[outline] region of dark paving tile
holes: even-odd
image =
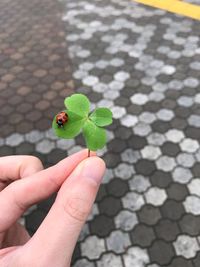
[[[179,228],[177,223],[169,220],[167,219],[162,219],[164,220],[160,220],[158,224],[155,227],[155,231],[158,238],[159,239],[161,239],[167,242],[176,240],[177,237],[180,232]]]
[[[131,238],[133,245],[139,245],[141,247],[145,247],[143,248],[149,247],[156,238],[153,228],[145,225],[144,224],[140,224],[136,226],[130,233]]]
[[[156,240],[153,244],[149,249],[149,251],[150,257],[152,262],[155,262],[162,266],[170,263],[171,259],[175,256],[175,253],[172,244],[165,242],[161,240]]]
[[[151,176],[150,174],[150,180],[153,186],[155,186],[161,188],[167,188],[172,181],[171,173],[165,172],[160,170],[156,170]]]
[[[178,144],[175,144],[171,142],[165,142],[161,148],[162,151],[164,155],[166,155],[170,157],[174,157],[180,152],[180,148]]]
[[[173,259],[171,263],[169,263],[171,264],[166,266],[168,267],[194,267],[192,261],[193,260],[189,260],[182,257],[178,257],[174,259]]]
[[[17,147],[16,146],[15,153],[15,154],[20,155],[32,155],[33,151],[35,150],[35,146],[34,145],[27,142],[24,142],[21,144]]]
[[[143,174],[144,176],[151,175],[156,169],[155,163],[152,161],[147,160],[143,159],[139,160],[135,165],[135,168],[138,174]]]
[[[101,213],[106,215],[112,217],[118,214],[118,213],[122,208],[121,200],[119,198],[115,198],[110,196],[109,197],[105,197],[99,204],[99,209]]]
[[[116,178],[115,179],[110,182],[110,183],[106,185],[106,187],[108,194],[113,196],[116,197],[121,197],[125,195],[129,190],[127,182],[124,181],[120,179]]]
[[[161,218],[161,214],[158,208],[155,207],[151,205],[146,205],[142,207],[140,211],[137,212],[138,217],[140,222],[148,225],[155,225]]]
[[[126,142],[124,140],[115,138],[115,139],[110,142],[109,141],[108,147],[109,151],[113,152],[114,153],[121,153],[124,149],[125,151],[126,146]]]
[[[164,204],[160,209],[162,214],[164,218],[169,219],[176,221],[176,220],[180,219],[185,212],[184,208],[182,204],[182,203],[174,201],[175,200],[167,200]]]
[[[198,236],[200,233],[200,216],[196,216],[191,214],[186,214],[180,219],[179,224],[182,232],[191,236]]]
[[[172,183],[169,187],[168,189],[167,187],[167,193],[169,198],[177,201],[183,201],[189,193],[186,185],[185,185],[178,183]]]
[[[89,221],[89,225],[91,232],[91,234],[94,234],[100,237],[105,237],[109,235],[115,228],[115,226],[113,220],[111,218],[104,215],[97,215],[90,223]],[[105,226],[106,224],[106,228]]]

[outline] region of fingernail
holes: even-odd
[[[86,160],[85,161],[82,170],[82,176],[85,177],[91,178],[93,180],[98,184],[100,184],[102,180],[103,176],[105,172],[105,164],[103,160],[97,157],[92,157]]]

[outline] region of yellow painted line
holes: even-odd
[[[178,0],[134,0],[139,3],[140,3],[157,8],[166,10],[167,11],[175,13],[189,17],[195,19],[200,20],[200,6],[193,4],[192,4]]]

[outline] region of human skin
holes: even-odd
[[[69,157],[61,161],[57,164],[47,169],[43,169],[43,165],[38,158],[31,156],[9,156],[0,158],[0,267],[69,267],[73,251],[80,232],[90,212],[105,170],[105,165],[102,159],[96,157],[93,152],[90,158],[87,158],[88,152],[84,150]],[[20,217],[28,207],[48,197],[54,192],[58,192],[56,199],[45,219],[34,235],[30,237],[26,229],[17,222]]]

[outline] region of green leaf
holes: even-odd
[[[82,127],[83,127],[85,121],[86,120],[76,114],[68,110],[65,110],[68,116],[68,121],[62,126],[64,127],[58,127],[57,123],[56,122],[56,115],[54,118],[52,126],[56,135],[61,138],[68,139],[74,138],[76,136],[80,133]]]
[[[97,108],[89,117],[96,125],[101,127],[104,126],[110,125],[112,122],[112,111],[111,113],[110,109],[106,108]]]
[[[87,117],[90,109],[90,103],[87,97],[81,94],[74,94],[71,96],[66,98],[64,102],[65,105],[67,109],[80,116],[83,118],[83,117]]]
[[[89,120],[85,122],[83,129],[83,134],[85,138],[87,147],[90,150],[95,151],[104,147],[106,143],[106,133],[105,129],[99,127],[95,125],[92,121]]]

